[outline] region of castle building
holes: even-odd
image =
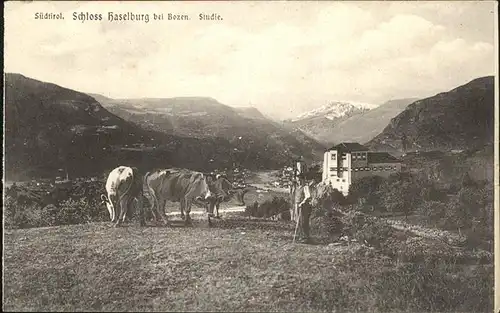
[[[402,166],[401,161],[388,153],[384,152],[375,152],[371,151],[366,147],[358,143],[345,142],[337,145],[327,150],[324,154],[322,181],[326,183],[331,183],[332,187],[347,195],[351,184],[356,180],[363,177],[372,176],[378,176],[387,177],[392,174],[400,171]]]

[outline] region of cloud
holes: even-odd
[[[5,65],[7,70],[83,91],[99,93],[115,97],[148,97],[209,96],[229,105],[246,105],[251,103],[268,114],[285,118],[322,105],[329,100],[349,99],[362,102],[381,103],[393,98],[430,96],[435,90],[446,91],[477,77],[494,74],[494,49],[492,5],[461,2],[386,3],[296,2],[218,2],[154,3],[114,2],[58,3],[10,3],[6,5]],[[108,11],[119,13],[133,12],[150,14],[150,22],[80,22],[71,20],[72,12],[96,12],[106,17]],[[189,14],[191,21],[152,21],[152,13],[167,13]],[[32,17],[35,12],[61,12],[66,16],[64,21],[35,21]],[[198,21],[197,16],[201,13],[219,13],[224,21]]]

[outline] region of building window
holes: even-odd
[[[392,168],[388,167],[385,167],[385,170],[390,170]]]
[[[335,171],[338,169],[336,167],[332,167],[331,166],[330,171]]]
[[[346,160],[346,155],[344,152],[342,155],[342,160]]]
[[[342,179],[342,182],[345,182],[345,179]]]
[[[358,168],[354,168],[354,171],[358,171]]]
[[[379,167],[379,171],[383,171],[383,167]]]
[[[366,154],[363,153],[361,156],[362,160],[366,160]]]
[[[365,167],[364,169],[365,171],[369,171],[371,169],[369,167]]]
[[[331,160],[336,160],[336,154],[332,154],[331,156]]]
[[[372,171],[376,171],[377,169],[378,168],[374,167],[373,166]]]
[[[329,176],[334,177],[337,175],[334,173]]]
[[[337,182],[339,182],[341,180],[337,178]]]

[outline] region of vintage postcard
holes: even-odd
[[[58,311],[421,312],[500,312],[498,255],[500,242],[493,240],[500,221],[498,202],[498,7],[496,1],[167,1],[9,1],[4,4],[4,100],[3,311]]]

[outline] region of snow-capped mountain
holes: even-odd
[[[359,113],[376,107],[376,105],[369,104],[357,102],[345,101],[332,101],[320,107],[304,113],[291,120],[293,122],[318,117],[323,117],[332,120],[348,116],[350,116],[355,113]]]

